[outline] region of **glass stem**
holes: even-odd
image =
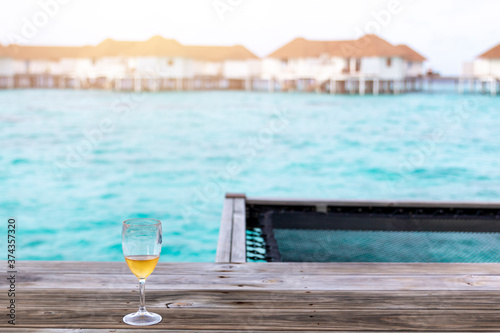
[[[145,303],[145,287],[146,279],[142,278],[139,279],[140,289],[140,303],[139,312],[146,312]]]

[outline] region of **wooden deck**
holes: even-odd
[[[147,282],[146,300],[148,309],[161,314],[164,320],[158,325],[147,327],[144,331],[175,332],[244,332],[297,331],[317,332],[324,331],[408,331],[459,332],[500,331],[500,264],[422,264],[314,263],[160,263]],[[16,327],[7,324],[6,308],[8,304],[7,283],[0,297],[2,312],[0,332],[127,332],[143,330],[131,327],[122,323],[122,316],[136,310],[138,305],[138,284],[124,262],[54,262],[20,261],[16,278]],[[2,273],[2,280],[6,282],[6,273]]]

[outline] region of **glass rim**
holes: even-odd
[[[124,220],[123,223],[124,225],[135,226],[150,226],[161,225],[161,221],[157,219],[153,218],[129,218],[131,219]],[[146,220],[155,221],[155,223],[143,223],[131,224],[128,222],[134,221],[136,220]]]

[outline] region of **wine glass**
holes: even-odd
[[[145,286],[146,278],[152,273],[156,266],[160,256],[162,241],[162,229],[160,220],[148,218],[136,218],[124,221],[122,228],[122,247],[126,262],[133,274],[139,279],[140,289],[140,304],[138,312],[125,315],[123,320],[126,324],[139,326],[152,325],[158,323],[162,320],[161,316],[155,313],[148,312],[145,307]]]

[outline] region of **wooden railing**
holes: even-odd
[[[223,263],[227,263],[231,262],[236,263],[246,262],[246,217],[245,194],[226,194],[223,209],[216,256],[216,262]]]

